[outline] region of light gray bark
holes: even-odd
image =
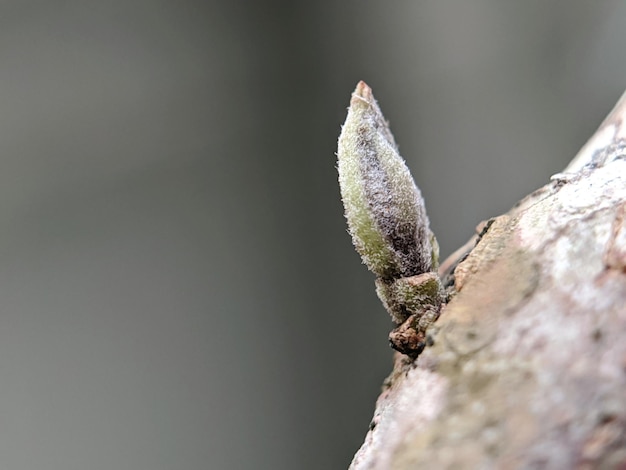
[[[552,176],[550,183],[525,198],[508,213],[483,225],[482,233],[470,245],[471,251],[453,271],[456,293],[430,331],[433,342],[414,363],[397,354],[394,368],[377,403],[371,428],[351,465],[353,470],[427,468],[534,468],[553,469],[576,468],[623,468],[626,464],[626,123],[626,100],[625,96],[563,173]],[[463,252],[442,265],[441,274],[455,266]]]

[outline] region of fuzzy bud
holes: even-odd
[[[438,253],[436,241],[431,231],[422,196],[398,150],[387,123],[369,87],[361,80],[353,93],[347,117],[338,142],[338,161],[339,181],[347,222],[354,246],[369,269],[380,279],[389,280],[416,275],[436,270]]]

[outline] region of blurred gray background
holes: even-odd
[[[360,264],[345,229],[335,171],[336,142],[352,90],[360,78],[372,86],[424,196],[444,257],[464,242],[480,220],[502,213],[565,166],[626,88],[626,3],[605,1],[397,1],[202,1],[117,0],[107,1],[0,1],[0,469],[345,469],[365,435],[381,383],[391,367],[391,354],[386,339],[391,323],[374,294],[372,275]]]

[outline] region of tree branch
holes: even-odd
[[[445,284],[453,284],[455,293],[428,331],[429,345],[415,361],[397,353],[394,368],[378,400],[369,433],[350,466],[353,470],[427,468],[624,468],[626,464],[626,182],[626,100],[623,96],[612,112],[563,173],[553,176],[550,183],[526,197],[506,214],[489,221],[469,244],[441,265],[440,272]]]

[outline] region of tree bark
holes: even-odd
[[[448,468],[530,468],[557,469],[626,468],[626,122],[626,93],[598,130],[563,172],[552,177],[550,183],[521,200],[510,212],[480,225],[480,233],[441,266],[440,274],[455,293],[429,331],[430,345],[414,362],[396,353],[394,367],[378,400],[370,429],[350,468],[357,470],[371,469]]]

